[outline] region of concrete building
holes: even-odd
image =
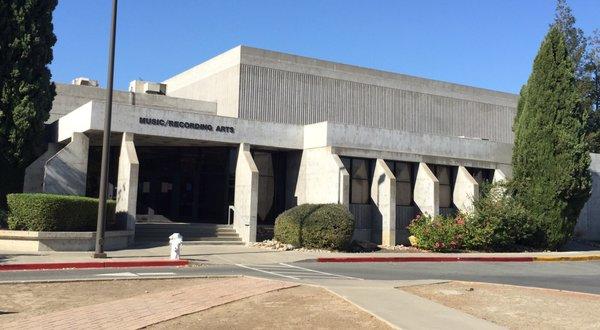
[[[233,211],[232,227],[244,242],[255,242],[258,228],[273,224],[276,215],[300,203],[339,203],[347,206],[356,218],[355,238],[390,245],[407,242],[407,224],[419,213],[446,214],[460,210],[468,213],[483,181],[501,180],[511,175],[512,125],[517,103],[516,95],[241,46],[226,52],[160,83],[133,81],[128,91],[117,91],[114,96],[110,174],[111,194],[117,201],[117,209],[125,214],[128,229],[134,229],[136,220],[226,224]],[[28,168],[24,190],[97,196],[105,91],[79,77],[76,84],[59,84],[49,123],[56,136],[45,153]]]

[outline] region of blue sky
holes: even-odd
[[[125,90],[132,79],[160,81],[240,44],[445,81],[516,93],[527,79],[533,59],[554,15],[555,2],[551,0],[435,0],[404,1],[306,0],[120,0],[119,7],[115,75],[115,88]],[[54,15],[54,26],[57,37],[51,69],[54,81],[67,82],[78,76],[88,76],[105,85],[111,0],[60,0]],[[570,0],[570,4],[579,25],[587,34],[600,26],[600,0]]]

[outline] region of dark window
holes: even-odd
[[[491,183],[493,180],[494,169],[470,168],[467,168],[468,171],[478,184],[487,183]]]
[[[435,168],[434,173],[439,182],[439,208],[447,208],[452,207],[453,203],[452,193],[453,179],[453,172],[451,167],[449,166],[435,165],[434,168]]]
[[[414,172],[414,163],[406,162],[400,162],[390,161],[386,163],[390,169],[393,173],[396,178],[396,205],[405,206],[409,206],[413,205]]]
[[[350,203],[355,204],[368,204],[370,197],[371,161],[367,159],[351,158],[344,158],[341,159],[350,175]]]

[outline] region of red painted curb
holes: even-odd
[[[335,258],[329,258],[317,258],[317,262],[336,262],[341,263],[364,262],[533,262],[535,257],[357,257]]]
[[[190,262],[187,260],[132,260],[116,261],[108,260],[106,261],[95,261],[73,262],[40,263],[0,264],[0,271],[23,270],[41,270],[64,269],[79,269],[102,268],[117,268],[140,267],[150,267],[187,266]]]

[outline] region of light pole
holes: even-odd
[[[104,250],[105,222],[108,179],[109,164],[108,160],[110,148],[111,118],[112,112],[113,83],[114,67],[115,42],[117,11],[117,0],[113,0],[111,28],[109,44],[109,55],[107,85],[107,93],[105,111],[102,151],[101,170],[99,186],[99,196],[97,226],[95,250],[93,258],[106,258],[106,254]]]

